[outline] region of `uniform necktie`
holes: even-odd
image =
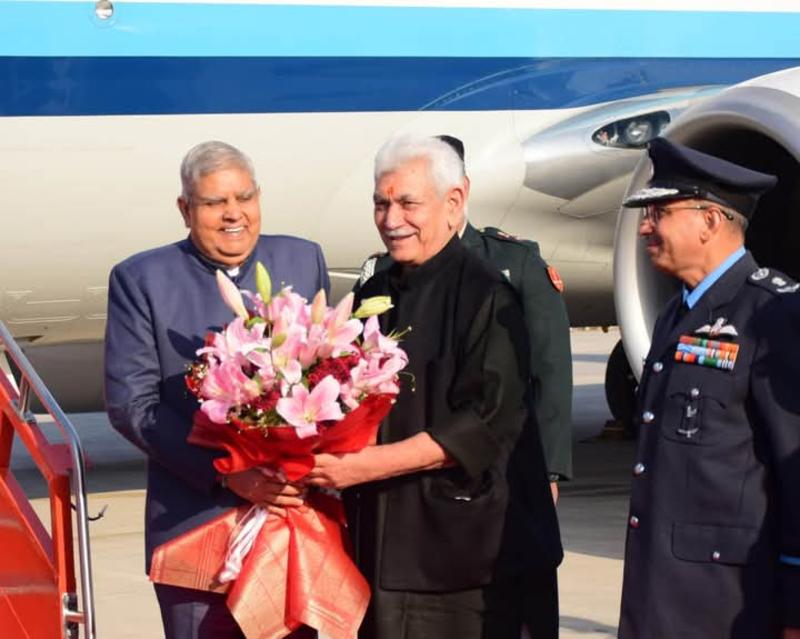
[[[677,310],[675,315],[674,326],[677,326],[680,322],[690,310],[688,306],[685,301],[680,304]]]

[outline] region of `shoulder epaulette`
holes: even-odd
[[[479,233],[484,236],[517,245],[523,248],[533,251],[537,257],[540,256],[540,251],[539,244],[534,241],[509,234],[495,227],[485,227],[478,229]]]
[[[375,252],[368,257],[363,263],[360,270],[358,282],[359,286],[361,286],[375,274],[377,264],[378,266],[379,261],[388,257],[388,252]]]
[[[510,242],[524,243],[525,240],[513,235],[507,233],[495,227],[484,227],[477,230],[481,233],[481,234],[487,236]]]
[[[800,284],[779,271],[767,268],[759,268],[748,277],[748,282],[765,289],[775,294],[781,294],[794,293],[800,290]]]

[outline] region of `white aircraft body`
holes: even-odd
[[[105,320],[107,276],[112,265],[135,252],[181,239],[186,233],[174,202],[179,190],[178,165],[185,151],[200,141],[221,138],[251,155],[262,187],[263,231],[304,236],[322,244],[337,293],[349,289],[364,257],[382,248],[371,218],[372,158],[388,136],[400,132],[455,135],[464,141],[473,189],[468,214],[477,226],[494,226],[539,242],[544,257],[561,271],[573,325],[615,324],[612,257],[619,204],[647,140],[667,130],[686,109],[717,97],[727,87],[800,64],[800,8],[792,0],[754,3],[742,0],[580,0],[384,2],[166,1],[0,0],[0,186],[3,228],[0,255],[0,315],[67,410],[91,410],[101,406],[100,357]]]

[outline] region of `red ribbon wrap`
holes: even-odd
[[[216,579],[225,561],[230,535],[251,506],[235,508],[155,549],[149,579],[158,583],[227,594],[227,606],[248,639],[279,639],[305,624],[332,639],[350,639],[354,637],[366,611],[370,596],[368,584],[351,560],[342,504],[338,499],[315,492],[303,507],[288,509],[286,517],[270,515],[263,526],[235,581],[221,585]],[[293,428],[271,428],[266,438],[261,430],[238,430],[232,426],[213,423],[198,410],[188,442],[227,452],[228,456],[215,460],[214,465],[220,473],[233,473],[259,466],[280,470],[292,481],[302,478],[314,467],[314,453],[339,453],[354,452],[375,441],[378,425],[390,410],[393,395],[370,396],[343,419],[316,436],[299,440]]]

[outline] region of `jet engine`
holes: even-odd
[[[759,264],[777,269],[796,279],[800,278],[800,252],[797,248],[800,235],[800,67],[757,78],[724,91],[687,109],[665,133],[669,139],[753,169],[779,176],[778,186],[762,198],[746,235],[746,245]],[[623,209],[619,215],[615,234],[614,275],[615,306],[625,352],[633,374],[638,380],[649,347],[653,326],[658,313],[670,296],[678,290],[678,283],[654,270],[637,235],[640,211],[636,209]],[[634,171],[628,192],[641,188],[649,177],[651,169],[646,155]],[[618,379],[625,375],[623,359],[612,375]]]

